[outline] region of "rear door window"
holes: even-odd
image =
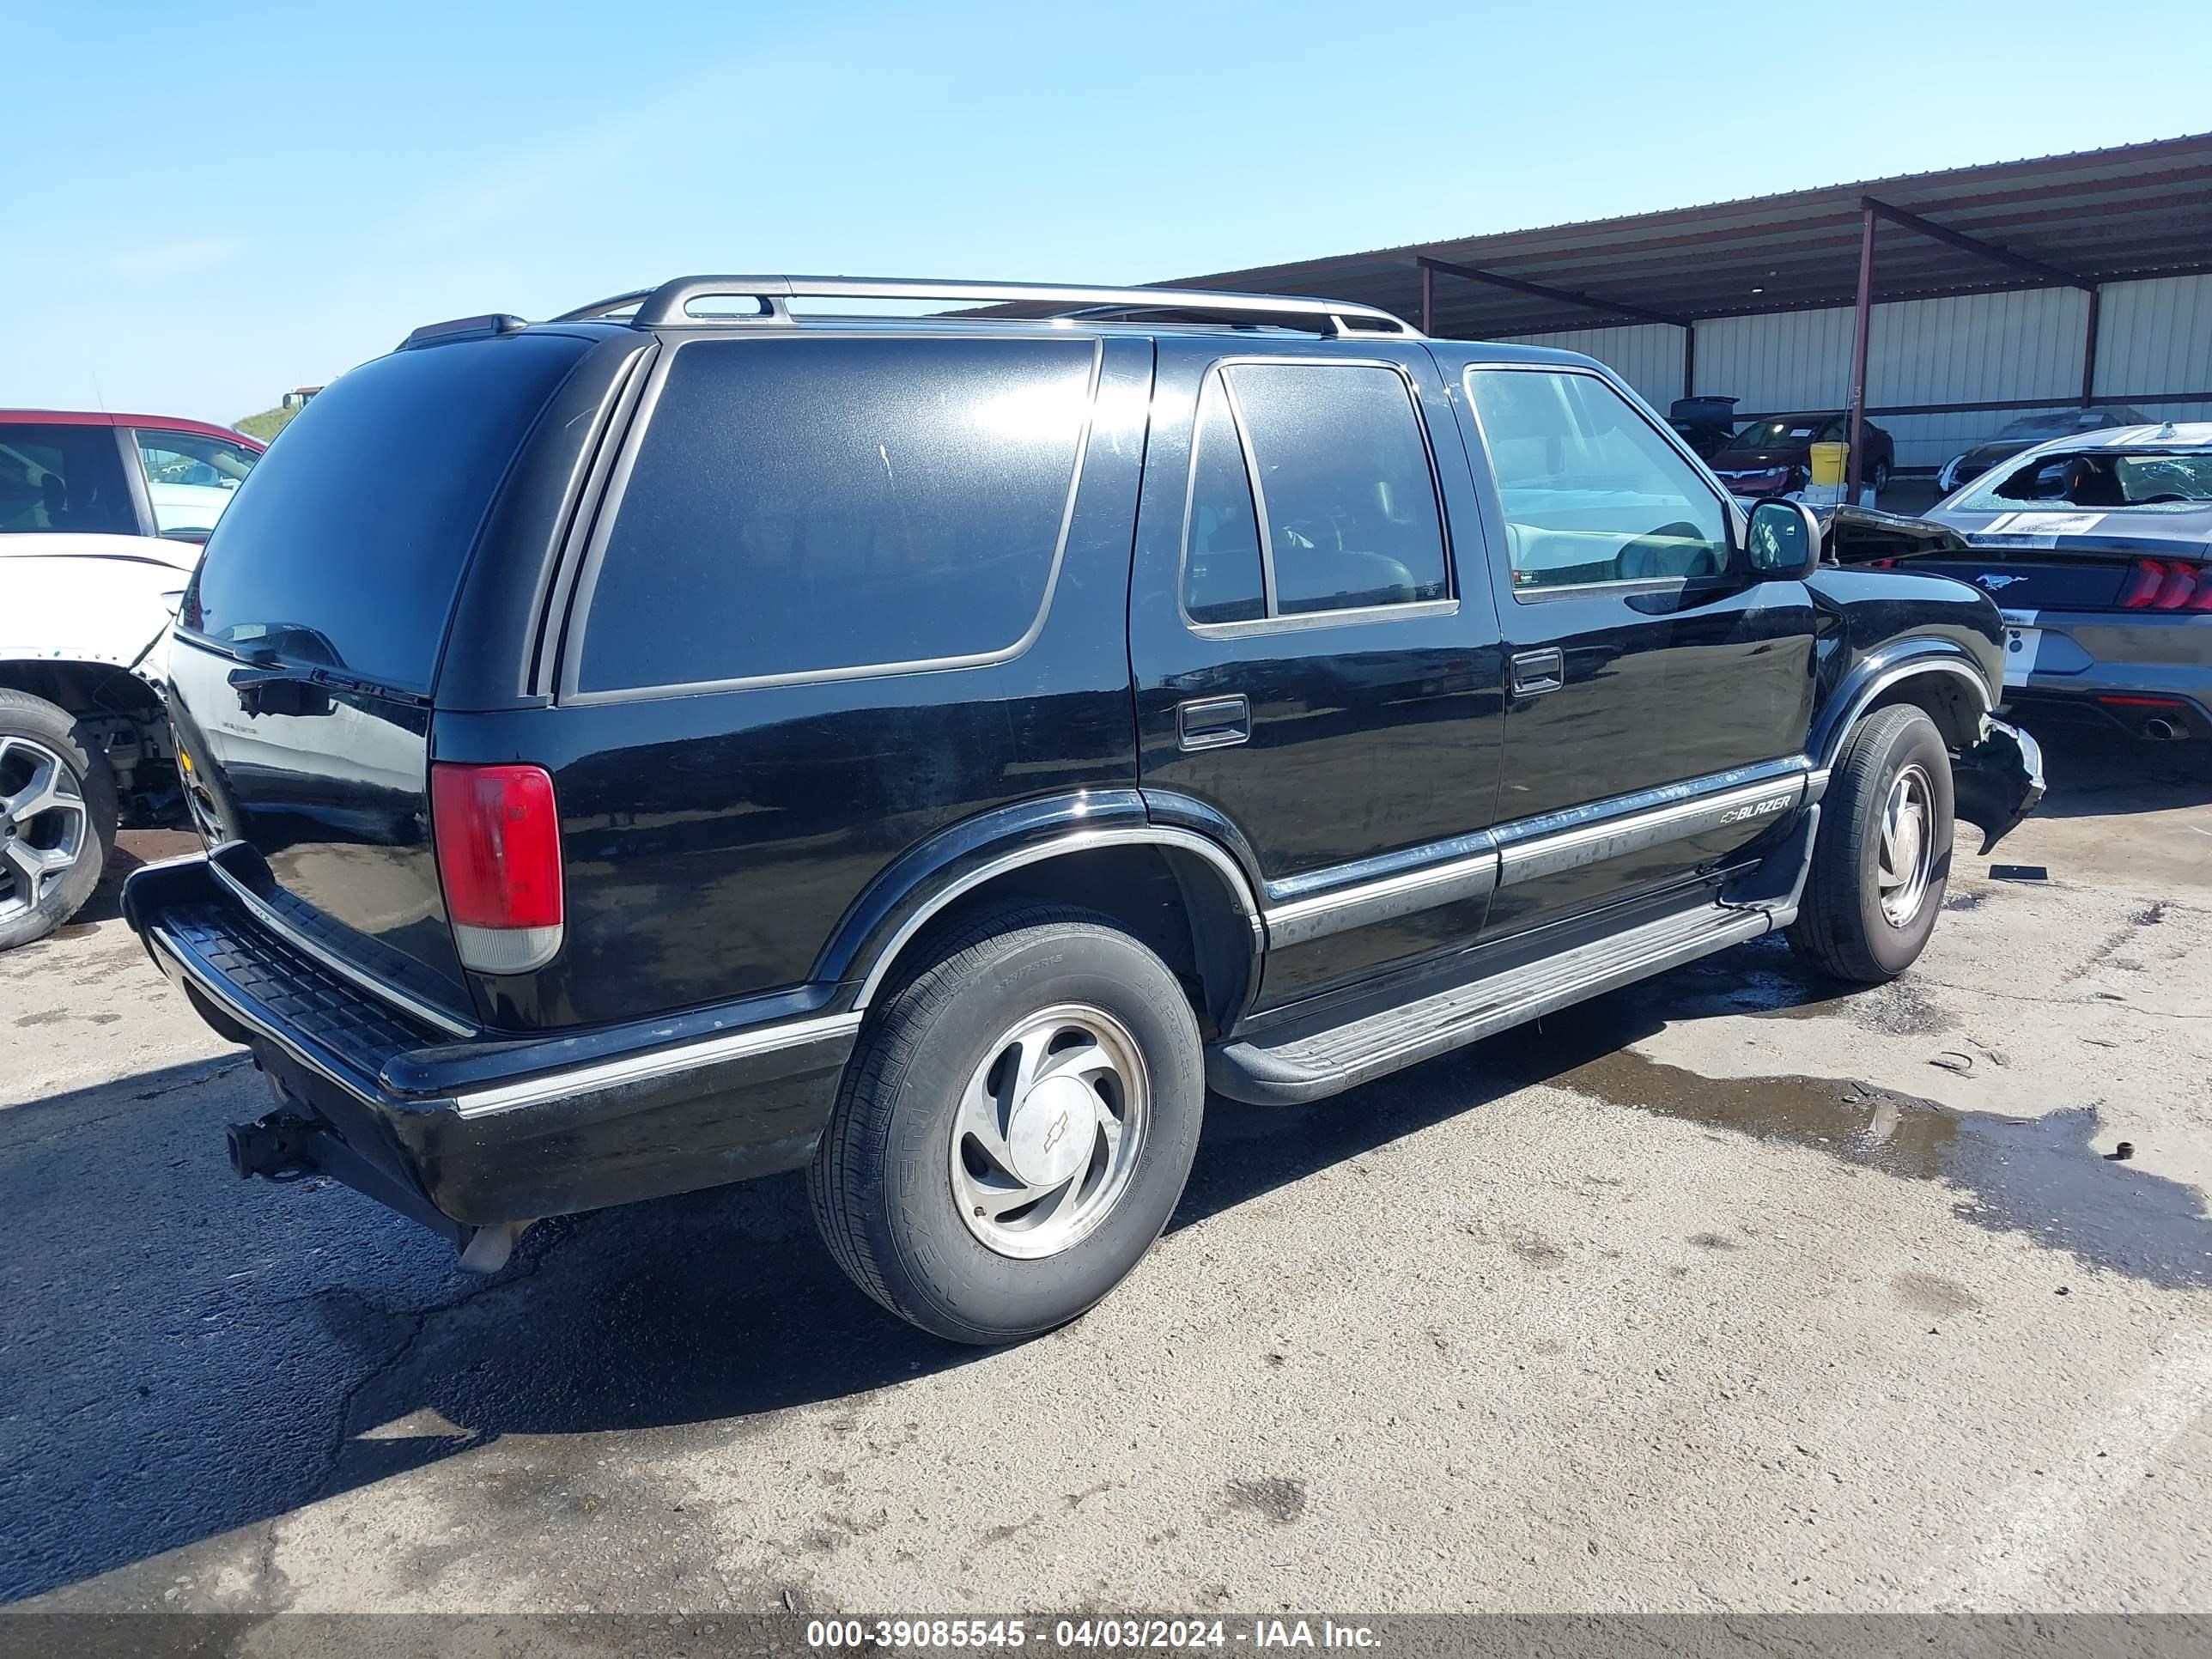
[[[1191,621],[1200,625],[1443,600],[1449,596],[1443,522],[1429,452],[1409,385],[1388,365],[1285,362],[1231,363],[1211,377],[1201,396],[1186,538],[1183,606]]]
[[[399,351],[354,369],[313,399],[224,507],[179,621],[184,628],[237,653],[273,651],[287,660],[336,666],[357,678],[412,694],[429,691],[465,566],[502,481],[540,412],[590,343],[577,336],[530,333]]]
[[[596,567],[572,690],[588,695],[894,672],[994,659],[1019,651],[1040,623],[1055,577],[1091,413],[1099,349],[1091,340],[924,338],[695,341],[677,348]]]
[[[115,428],[105,424],[21,423],[0,425],[0,533],[54,532],[137,534],[139,531]]]

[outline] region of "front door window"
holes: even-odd
[[[1543,590],[1721,574],[1729,562],[1728,517],[1721,499],[1680,452],[1611,386],[1595,374],[1567,371],[1476,368],[1467,374],[1469,392],[1502,496],[1516,598],[1540,597]]]

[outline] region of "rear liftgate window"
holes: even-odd
[[[629,480],[591,593],[575,689],[586,695],[934,666],[1012,654],[1029,639],[1050,593],[1090,416],[1098,350],[1089,340],[831,339],[695,342],[678,349]]]
[[[183,627],[237,653],[270,651],[294,663],[324,664],[404,692],[428,692],[470,553],[500,485],[540,411],[590,343],[573,336],[520,334],[397,352],[349,372],[309,403],[223,507],[183,611]]]

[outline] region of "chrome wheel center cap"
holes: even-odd
[[[1007,1127],[1006,1143],[1014,1174],[1032,1187],[1056,1187],[1074,1176],[1089,1159],[1092,1150],[1097,1118],[1094,1096],[1082,1082],[1073,1077],[1048,1078],[1030,1091],[1014,1108]]]

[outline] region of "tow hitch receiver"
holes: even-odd
[[[241,1179],[260,1175],[276,1180],[295,1179],[313,1171],[312,1146],[317,1127],[295,1113],[277,1110],[252,1123],[229,1125],[227,1133],[228,1154],[233,1169]]]

